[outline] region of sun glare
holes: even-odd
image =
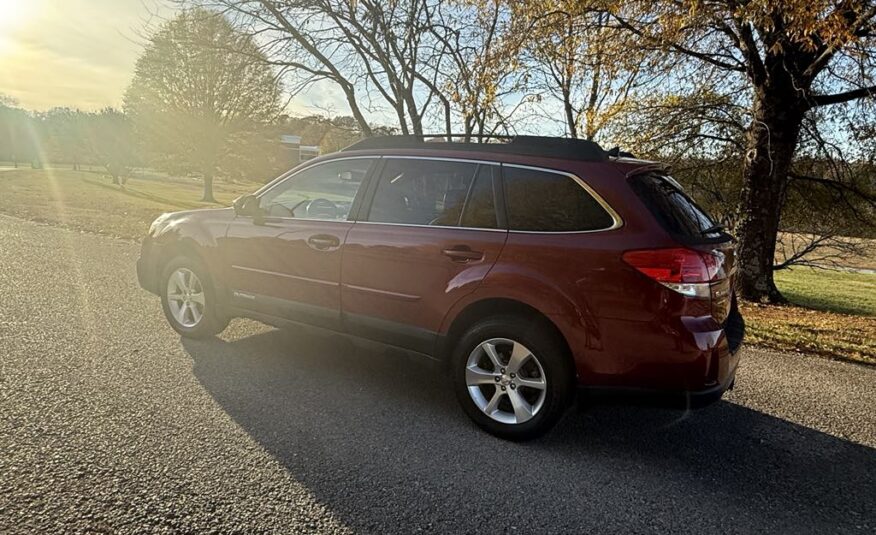
[[[14,52],[15,48],[15,38],[14,33],[28,23],[32,18],[36,10],[38,0],[0,0],[0,54],[4,54],[8,52]]]

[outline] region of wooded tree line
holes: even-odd
[[[138,157],[133,146],[129,121],[121,111],[109,108],[96,112],[87,112],[66,108],[57,108],[41,113],[32,113],[16,107],[12,101],[0,100],[0,161],[8,162],[15,166],[41,167],[48,162],[62,162],[77,170],[83,165],[104,167],[117,184],[124,170],[138,164]]]
[[[864,242],[845,237],[874,235],[876,143],[875,72],[876,0],[790,0],[632,1],[620,3],[598,0],[179,0],[181,14],[156,31],[139,62],[123,109],[142,157],[155,165],[201,174],[206,179],[270,161],[258,151],[275,138],[270,129],[289,120],[280,117],[286,100],[308,89],[334,88],[351,112],[327,138],[334,144],[381,132],[459,134],[466,140],[489,134],[552,133],[584,138],[671,163],[678,179],[740,238],[741,292],[751,299],[780,301],[772,271],[797,263],[822,264],[860,249]],[[783,229],[803,239],[776,240]],[[320,120],[307,126],[318,131]]]
[[[741,292],[752,299],[781,301],[772,273],[824,246],[854,248],[837,234],[872,233],[876,203],[873,191],[876,4],[873,0],[649,0],[622,2],[586,0],[182,0],[184,5],[205,7],[225,14],[240,28],[259,37],[264,55],[300,88],[327,80],[340,89],[363,133],[370,133],[369,111],[379,107],[393,116],[401,133],[421,134],[425,132],[476,134],[531,132],[534,126],[556,121],[565,135],[595,139],[649,157],[673,161],[681,178],[719,211],[740,240]],[[776,263],[777,236],[782,229],[812,233],[811,242]]]
[[[16,106],[11,100],[0,98],[0,163],[16,167],[40,168],[48,165],[90,170],[99,169],[107,173],[115,184],[124,183],[129,176],[140,168],[149,168],[176,174],[202,176],[199,170],[186,155],[156,151],[135,128],[130,115],[119,109],[109,108],[94,112],[68,108],[56,108],[43,112],[31,112]],[[302,136],[302,144],[320,146],[324,152],[335,151],[363,138],[351,116],[328,117],[321,115],[294,117],[280,115],[276,120],[261,127],[256,143],[230,147],[217,170],[222,178],[244,179],[264,182],[287,170],[290,164],[290,156],[278,142],[280,135],[292,133]]]

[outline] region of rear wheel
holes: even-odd
[[[497,436],[512,440],[527,440],[544,434],[554,426],[572,402],[574,372],[566,348],[556,333],[541,321],[511,316],[490,318],[477,323],[462,336],[452,356],[453,381],[458,400],[467,414],[483,429]]]
[[[163,272],[161,289],[162,305],[166,317],[171,326],[182,336],[194,338],[206,338],[220,333],[228,325],[228,320],[221,312],[208,271],[201,261],[189,257],[181,256],[169,261]]]

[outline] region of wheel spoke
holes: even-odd
[[[501,362],[499,355],[494,344],[487,342],[483,342],[482,346],[485,352],[492,363],[496,371],[500,370],[504,366]]]
[[[488,415],[492,415],[497,409],[502,396],[506,393],[501,391],[497,386],[493,395],[491,399],[488,404],[484,407],[483,411]]]
[[[513,408],[516,419],[516,423],[522,423],[532,418],[532,407],[516,390],[509,390],[507,393]]]
[[[188,288],[187,286],[186,277],[183,271],[179,270],[174,274],[175,283],[179,292],[185,292]]]
[[[204,307],[205,301],[203,292],[198,292],[200,293],[195,293],[190,296],[191,301],[196,303]]]
[[[181,302],[183,299],[183,295],[180,293],[172,293],[168,294],[168,299],[171,301]]]
[[[507,368],[508,367],[509,372],[517,372],[526,361],[532,356],[529,350],[521,344],[514,342],[512,352]]]
[[[475,366],[466,367],[466,384],[470,386],[489,384],[496,384],[495,375],[494,373]]]
[[[189,303],[189,308],[193,323],[196,324],[201,320],[202,314],[201,310],[199,310],[197,306],[195,306],[191,303]]]
[[[535,389],[540,390],[544,390],[546,386],[543,378],[524,378],[518,376],[515,380],[518,387],[526,387]]]

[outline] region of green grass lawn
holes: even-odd
[[[199,182],[147,180],[131,179],[124,188],[112,185],[109,178],[96,173],[74,171],[67,169],[35,169],[0,169],[0,212],[37,221],[131,239],[139,239],[143,237],[152,221],[161,213],[193,208],[227,206],[236,196],[257,190],[260,184],[229,184],[216,182],[214,190],[219,204],[200,203],[202,188]]]
[[[791,304],[784,306],[771,306],[743,303],[742,310],[748,326],[747,340],[752,343],[782,350],[812,353],[869,364],[876,364],[876,274],[831,271],[806,268],[795,268],[775,273],[777,286]]]
[[[203,192],[203,186],[200,180],[184,179],[166,180],[142,179],[130,179],[125,185],[125,189],[132,193],[142,193],[149,196],[158,198],[165,202],[172,202],[192,208],[216,206],[216,204],[200,202]],[[253,192],[260,188],[262,184],[249,182],[245,183],[229,183],[216,180],[214,184],[214,196],[220,205],[229,206],[234,199],[244,194]]]
[[[813,309],[846,314],[876,316],[876,274],[832,271],[808,268],[795,268],[778,271],[775,275],[776,284],[784,296],[793,304]]]

